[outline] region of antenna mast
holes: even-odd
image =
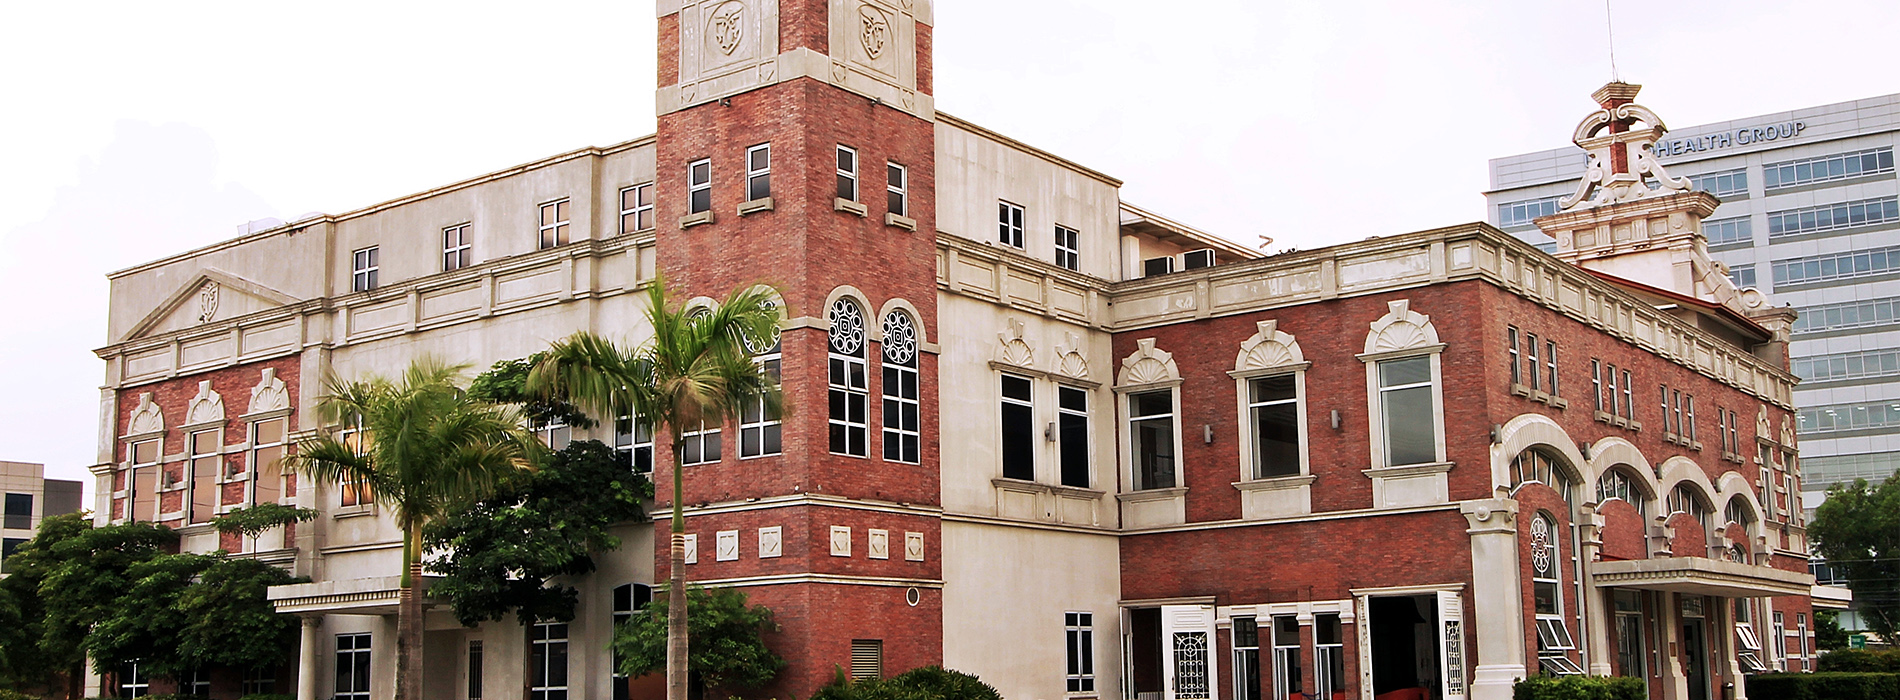
[[[1616,63],[1614,51],[1613,13],[1611,11],[1611,0],[1604,0],[1606,15],[1606,30],[1608,41],[1609,57],[1613,82],[1621,82]]]

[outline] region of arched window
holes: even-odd
[[[1706,530],[1710,527],[1710,519],[1712,508],[1692,484],[1685,482],[1677,485],[1671,492],[1667,499],[1668,512],[1672,515],[1678,512],[1691,514]]]
[[[1622,468],[1613,468],[1604,473],[1599,479],[1597,486],[1599,503],[1613,499],[1623,500],[1634,506],[1640,516],[1646,517],[1646,506],[1647,498],[1636,478]]]
[[[1512,477],[1515,484],[1520,485],[1530,482],[1542,483],[1556,490],[1569,502],[1573,497],[1574,483],[1566,470],[1562,467],[1562,463],[1545,452],[1537,449],[1529,449],[1520,453],[1512,462]]]
[[[1747,526],[1754,522],[1753,512],[1745,498],[1737,494],[1729,500],[1724,510],[1725,521]]]
[[[747,401],[740,409],[740,458],[782,454],[782,416],[767,405],[762,395]],[[754,361],[776,386],[781,382],[782,344],[780,336],[775,328],[771,338],[757,339],[747,336],[741,339],[747,351],[753,355]]]
[[[1530,528],[1533,593],[1538,635],[1538,653],[1541,669],[1555,675],[1579,675],[1583,672],[1568,656],[1575,646],[1563,615],[1561,572],[1563,564],[1561,544],[1562,534],[1553,517],[1547,513],[1540,512],[1532,519]]]
[[[918,359],[918,335],[915,322],[907,313],[893,310],[883,318],[882,360],[883,426],[882,436],[884,460],[915,464],[920,462],[920,417]]]
[[[842,297],[832,304],[827,316],[830,323],[828,367],[829,401],[829,452],[836,454],[865,457],[868,451],[867,422],[867,363],[865,354],[866,332],[864,313],[857,303]]]

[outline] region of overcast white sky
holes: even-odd
[[[104,344],[105,272],[231,237],[249,219],[344,211],[574,148],[619,142],[652,132],[655,64],[653,0],[423,3],[332,0],[318,3],[222,2],[0,3],[0,372],[8,391],[0,407],[0,459],[45,462],[50,476],[85,480],[95,457],[100,363],[90,350]],[[1361,1],[937,0],[936,73],[939,108],[1127,180],[1123,198],[1242,243],[1263,235],[1303,248],[1482,219],[1487,158],[1561,146],[1609,74],[1602,0]],[[1900,23],[1900,3],[1884,0],[1614,2],[1620,74],[1646,87],[1639,100],[1681,127],[1900,91],[1889,35]]]

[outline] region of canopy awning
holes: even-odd
[[[1651,559],[1592,562],[1590,566],[1595,585],[1600,588],[1630,588],[1735,598],[1785,596],[1810,596],[1815,578],[1810,573],[1785,571],[1769,567],[1697,557],[1665,557]]]
[[[295,614],[396,615],[401,591],[399,575],[272,586],[267,589],[267,595],[278,613]],[[417,583],[425,609],[434,603],[425,592],[436,577],[425,576]]]

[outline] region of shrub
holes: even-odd
[[[914,669],[891,679],[870,679],[852,682],[846,680],[842,669],[838,670],[833,684],[819,690],[810,700],[1002,700],[999,692],[973,675],[935,666]]]
[[[0,688],[0,700],[39,700],[40,697],[13,690]]]
[[[1647,688],[1644,679],[1624,677],[1565,676],[1561,677],[1537,677],[1520,680],[1514,685],[1513,700],[1644,700],[1647,696]]]
[[[1826,653],[1820,657],[1817,670],[1823,672],[1894,673],[1900,673],[1900,650],[1841,649]]]
[[[1819,673],[1787,673],[1763,674],[1747,677],[1747,690],[1750,697],[1784,700],[1889,700],[1900,696],[1900,674],[1823,672]]]

